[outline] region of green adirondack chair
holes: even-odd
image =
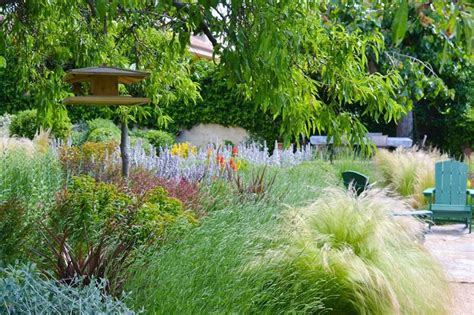
[[[450,160],[435,163],[435,187],[427,189],[423,192],[429,201],[429,210],[433,212],[433,216],[434,220],[451,221],[459,221],[464,222],[469,229],[469,233],[471,233],[472,228],[472,213],[474,194],[474,190],[467,189],[467,172],[468,168],[466,164],[461,162]]]
[[[356,171],[348,170],[343,172],[342,171],[342,176],[345,187],[348,188],[352,185],[356,192],[358,197],[363,191],[372,187],[375,183],[369,184],[369,177]],[[432,222],[432,212],[427,210],[422,210],[414,211],[412,210],[408,211],[404,211],[394,210],[392,213],[393,216],[411,216],[420,218],[429,218]]]
[[[342,172],[342,176],[345,187],[349,188],[351,184],[352,186],[355,190],[358,196],[369,186],[369,178],[366,176],[358,172],[350,170],[349,170]]]

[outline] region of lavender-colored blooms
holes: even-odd
[[[135,145],[129,148],[129,153],[131,166],[141,167],[146,169],[155,171],[159,178],[168,179],[184,179],[192,182],[199,181],[209,182],[216,178],[231,178],[234,172],[228,163],[233,154],[232,150],[232,146],[225,146],[213,144],[199,148],[193,153],[190,146],[187,157],[172,154],[172,149],[169,147],[159,148],[157,151],[154,147],[147,154],[142,145],[141,141],[138,140]],[[313,159],[314,154],[314,150],[309,144],[296,149],[292,146],[285,150],[279,150],[276,145],[272,154],[270,155],[269,150],[266,144],[262,146],[255,143],[249,144],[241,144],[237,146],[238,154],[236,160],[244,160],[252,164],[259,165],[265,165],[283,167],[289,167]],[[62,142],[56,140],[52,142],[52,151],[58,153],[60,146],[70,146],[72,141]],[[112,155],[105,158],[113,163],[121,163],[119,147]],[[225,158],[226,164],[223,168],[216,159],[218,154]]]

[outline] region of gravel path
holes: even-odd
[[[474,232],[468,235],[468,230],[462,225],[446,225],[433,227],[430,233],[426,235],[425,245],[435,258],[439,260],[446,272],[452,287],[453,301],[451,314],[456,315],[474,315]]]

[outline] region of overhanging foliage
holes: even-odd
[[[46,0],[30,1],[2,1],[1,11],[5,17],[0,27],[5,34],[0,49],[0,55],[6,56],[6,67],[1,76],[14,76],[9,89],[19,95],[30,94],[46,121],[50,123],[62,98],[68,94],[68,88],[60,81],[65,69],[108,63],[117,66],[151,70],[152,75],[142,86],[122,92],[133,94],[144,93],[153,100],[153,105],[163,105],[176,99],[188,104],[198,97],[197,85],[191,81],[185,49],[192,33],[204,33],[213,44],[216,61],[228,75],[227,84],[237,88],[243,96],[255,102],[261,110],[282,120],[280,132],[286,142],[301,135],[309,135],[317,131],[333,136],[337,143],[346,138],[351,142],[361,142],[366,129],[359,119],[364,116],[383,121],[397,119],[411,107],[411,102],[402,94],[404,82],[396,63],[379,66],[380,58],[386,54],[383,27],[372,27],[369,32],[352,24],[348,24],[335,17],[333,12],[351,9],[352,1],[328,2],[281,0],[232,0],[163,1],[155,2],[133,0],[57,1]],[[421,24],[432,18],[432,28],[439,27],[448,39],[454,38],[453,25],[463,28],[463,34],[469,35],[472,25],[469,11],[459,5],[447,16],[439,15],[439,5],[450,1],[437,0],[435,13],[427,13],[423,7],[419,13]],[[405,31],[402,24],[413,7],[413,1],[402,1],[402,8],[393,14],[382,15],[382,22],[390,25],[394,31],[395,45],[402,43],[412,24]],[[401,3],[387,0],[364,3],[359,10],[362,14],[385,7],[391,12]],[[453,17],[463,20],[458,23],[449,22]],[[164,124],[168,121],[162,116],[160,123]]]

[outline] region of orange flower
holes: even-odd
[[[238,169],[237,165],[232,157],[229,162],[229,166],[230,166],[232,170],[236,172]]]
[[[232,155],[235,157],[239,156],[238,155],[238,149],[235,145],[235,147],[233,147],[232,151]]]
[[[224,168],[225,166],[225,159],[223,155],[218,155],[216,159],[218,164],[219,164],[221,168]]]
[[[208,148],[207,153],[208,159],[210,159],[211,155],[212,157],[213,152],[212,148]]]

